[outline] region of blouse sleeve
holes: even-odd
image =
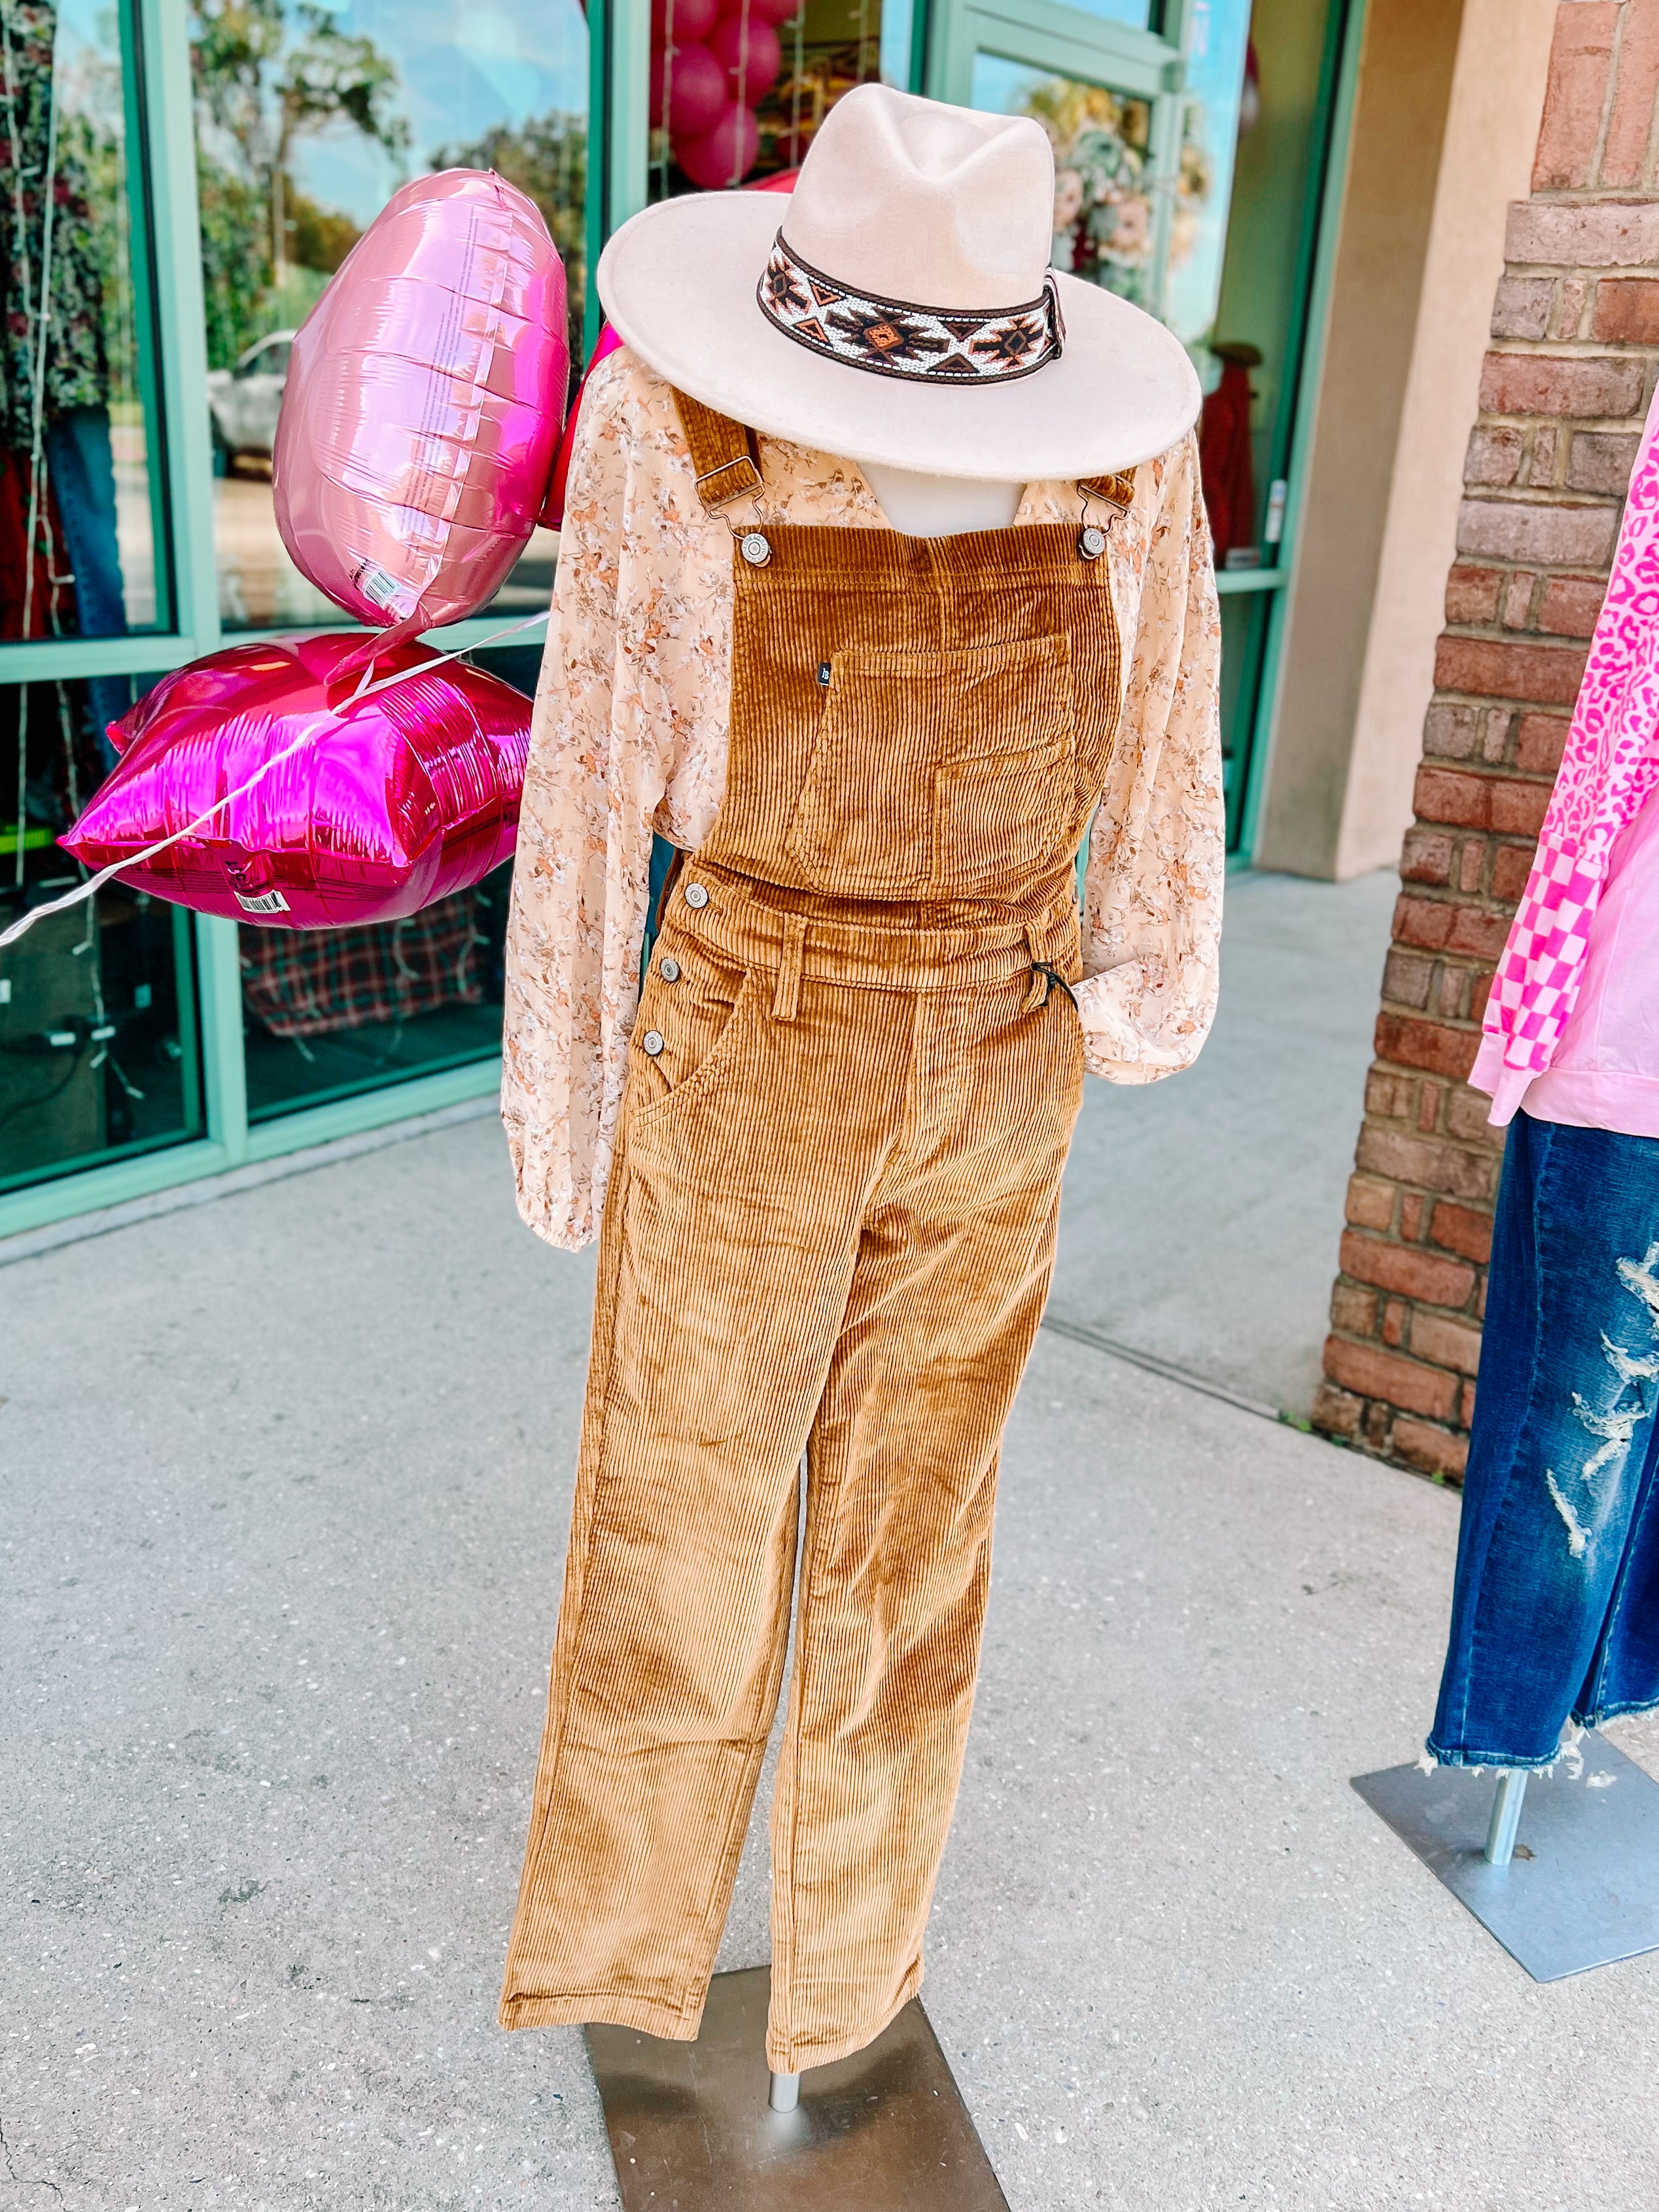
[[[1217,1000],[1225,833],[1218,710],[1220,627],[1209,533],[1202,503],[1194,433],[1145,473],[1160,478],[1149,536],[1116,749],[1091,836],[1083,907],[1083,981],[1076,990],[1090,1072],[1117,1083],[1147,1083],[1188,1067],[1197,1056],[1212,1021]]]
[[[644,579],[627,526],[630,509],[652,502],[661,441],[640,422],[632,357],[620,353],[600,366],[587,388],[570,473],[550,627],[533,714],[506,945],[502,1110],[523,1220],[550,1243],[573,1250],[592,1240],[599,1224],[638,985],[655,812],[662,798],[674,736],[673,718],[651,715],[629,660]]]

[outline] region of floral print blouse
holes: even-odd
[[[653,833],[694,851],[711,830],[724,793],[729,701],[732,541],[726,521],[702,508],[670,386],[624,349],[593,372],[582,404],[522,805],[507,951],[502,1108],[524,1220],[554,1245],[579,1249],[598,1231],[638,994]],[[1133,507],[1108,534],[1111,584],[1125,649],[1124,711],[1086,861],[1082,917],[1083,981],[1076,989],[1091,1072],[1119,1083],[1147,1083],[1188,1066],[1205,1040],[1215,1008],[1225,842],[1218,702],[1219,618],[1194,435],[1137,471]],[[881,528],[886,518],[854,462],[763,438],[763,511],[788,523]],[[1079,520],[1076,486],[1056,481],[1027,485],[1014,526]]]

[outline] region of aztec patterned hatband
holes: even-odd
[[[862,369],[915,381],[979,385],[1027,376],[1060,356],[1065,332],[1057,291],[1051,272],[1041,296],[1020,306],[992,313],[956,313],[860,294],[797,258],[780,232],[757,291],[759,307],[784,334],[825,357]]]

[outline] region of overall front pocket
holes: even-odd
[[[1063,842],[1076,805],[1070,639],[1057,633],[985,647],[922,653],[853,647],[834,654],[821,720],[787,841],[787,849],[814,888],[829,893],[895,897],[963,894],[1019,884],[1053,860]]]
[[[707,957],[697,946],[665,933],[655,947],[630,1039],[629,1053],[629,1129],[636,1131],[661,1119],[678,1101],[702,1093],[715,1081],[738,1040],[738,1016],[749,994],[750,972],[726,967]],[[678,970],[672,981],[662,972],[664,962],[672,963]],[[659,1050],[647,1049],[654,1039],[661,1039]]]

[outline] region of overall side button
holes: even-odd
[[[699,883],[690,882],[684,887],[684,896],[685,903],[695,910],[701,910],[708,904],[710,896],[707,888]]]

